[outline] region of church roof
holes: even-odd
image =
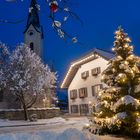
[[[82,65],[91,61],[95,59],[99,56],[103,57],[104,59],[108,60],[114,57],[115,55],[111,52],[106,51],[101,49],[95,48],[95,49],[90,52],[90,53],[79,59],[71,63],[71,64],[63,81],[61,85],[62,90],[63,89],[67,89],[69,86],[72,80],[80,67]]]
[[[38,5],[36,1],[37,0],[31,0],[29,11],[29,13],[27,23],[26,28],[24,32],[25,33],[27,31],[31,24],[33,26],[37,32],[42,33],[42,39],[43,37],[43,29],[41,25],[40,24],[38,12],[39,10],[38,9]]]

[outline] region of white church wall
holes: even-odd
[[[25,43],[26,44],[30,46],[30,43],[33,42],[34,44],[34,52],[42,58],[43,54],[42,55],[43,51],[43,47],[42,49],[43,44],[43,40],[40,32],[37,32],[35,28],[34,29],[33,25],[30,25],[30,26],[27,31],[26,31],[24,40],[26,41],[24,41]],[[30,35],[30,32],[33,32],[33,35]]]

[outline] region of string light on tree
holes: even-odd
[[[140,108],[140,101],[139,103],[140,95],[140,91],[136,88],[140,83],[140,71],[138,67],[139,65],[140,59],[136,56],[133,53],[133,47],[134,46],[130,45],[131,40],[121,27],[119,27],[117,31],[115,33],[115,38],[114,45],[112,49],[112,50],[115,54],[115,57],[109,61],[109,65],[107,69],[103,72],[102,78],[102,82],[104,82],[107,86],[107,87],[101,90],[98,95],[101,97],[96,99],[98,99],[98,103],[96,104],[101,104],[101,106],[99,106],[97,111],[93,112],[93,113],[96,118],[91,126],[91,127],[94,126],[97,130],[92,132],[97,132],[101,134],[111,133],[116,134],[116,133],[134,136],[139,136],[140,138],[140,128],[138,120],[140,120],[140,114],[139,116]]]

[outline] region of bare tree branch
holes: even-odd
[[[15,21],[11,21],[0,19],[0,23],[4,23],[13,24],[17,24],[22,23],[25,19]]]

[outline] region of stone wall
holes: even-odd
[[[60,109],[58,108],[32,108],[28,109],[28,114],[29,116],[33,114],[37,114],[37,118],[40,119],[45,119],[54,117],[58,117],[60,114]],[[3,109],[5,110],[0,109],[0,119],[4,119],[15,120],[24,120],[24,114],[23,109]]]

